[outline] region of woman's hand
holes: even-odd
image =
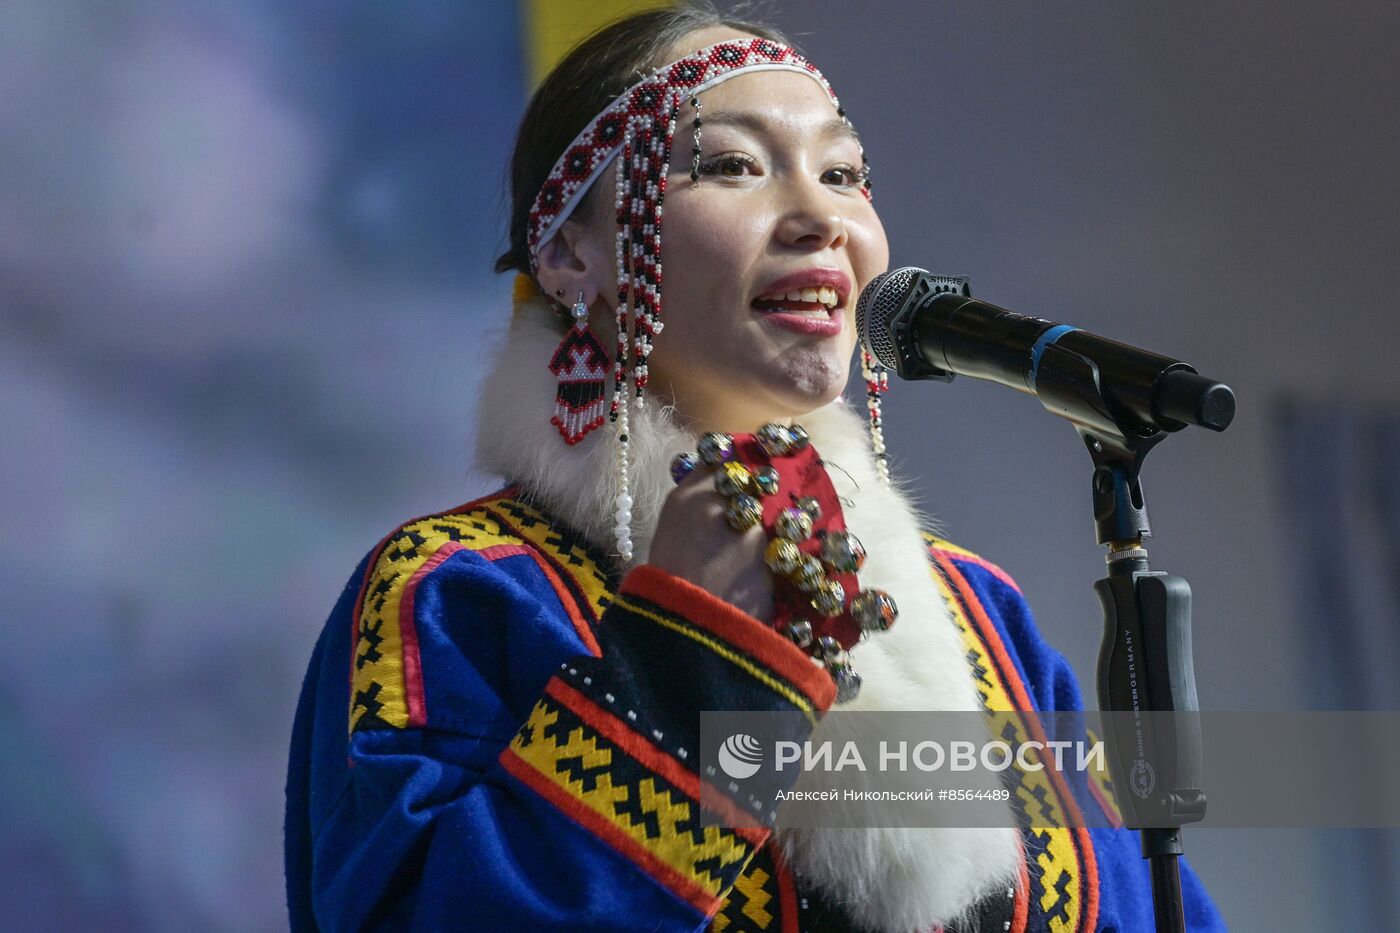
[[[715,490],[713,472],[702,465],[696,469],[669,494],[662,509],[650,552],[648,563],[698,586],[765,623],[771,622],[774,611],[772,576],[763,560],[767,538],[760,524],[741,533],[734,530],[725,518],[726,499]]]

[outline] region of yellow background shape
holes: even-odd
[[[536,88],[550,70],[578,42],[603,26],[630,13],[673,5],[665,0],[524,0],[522,9],[525,49],[531,89]]]

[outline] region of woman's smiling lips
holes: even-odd
[[[804,334],[820,336],[835,336],[840,334],[844,326],[844,316],[806,316],[801,314],[778,312],[765,312],[762,319],[777,327]]]
[[[786,275],[766,285],[750,305],[767,321],[778,327],[800,333],[819,336],[834,336],[840,334],[844,326],[844,315],[839,312],[845,305],[851,291],[851,278],[839,269],[827,268],[811,268]]]

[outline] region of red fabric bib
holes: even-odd
[[[810,442],[798,451],[770,458],[753,434],[738,434],[733,437],[734,461],[743,464],[756,474],[770,464],[779,474],[778,492],[761,498],[763,527],[770,540],[776,537],[774,529],[778,516],[784,509],[797,507],[799,499],[810,497],[818,502],[822,514],[813,522],[813,535],[797,545],[802,552],[820,558],[821,532],[845,531],[846,527],[840,500],[816,449]],[[860,592],[856,573],[840,573],[823,564],[828,578],[839,582],[845,591],[845,608],[839,616],[823,617],[811,605],[810,596],[785,577],[775,579],[775,615],[772,626],[785,635],[790,621],[806,618],[811,624],[814,640],[832,635],[845,650],[857,644],[862,630],[849,611],[850,601]]]

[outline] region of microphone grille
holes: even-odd
[[[879,363],[889,369],[898,370],[898,355],[890,330],[890,322],[902,306],[916,276],[928,272],[917,267],[903,267],[883,273],[872,280],[862,291],[857,303],[856,316],[859,337],[863,345]]]

